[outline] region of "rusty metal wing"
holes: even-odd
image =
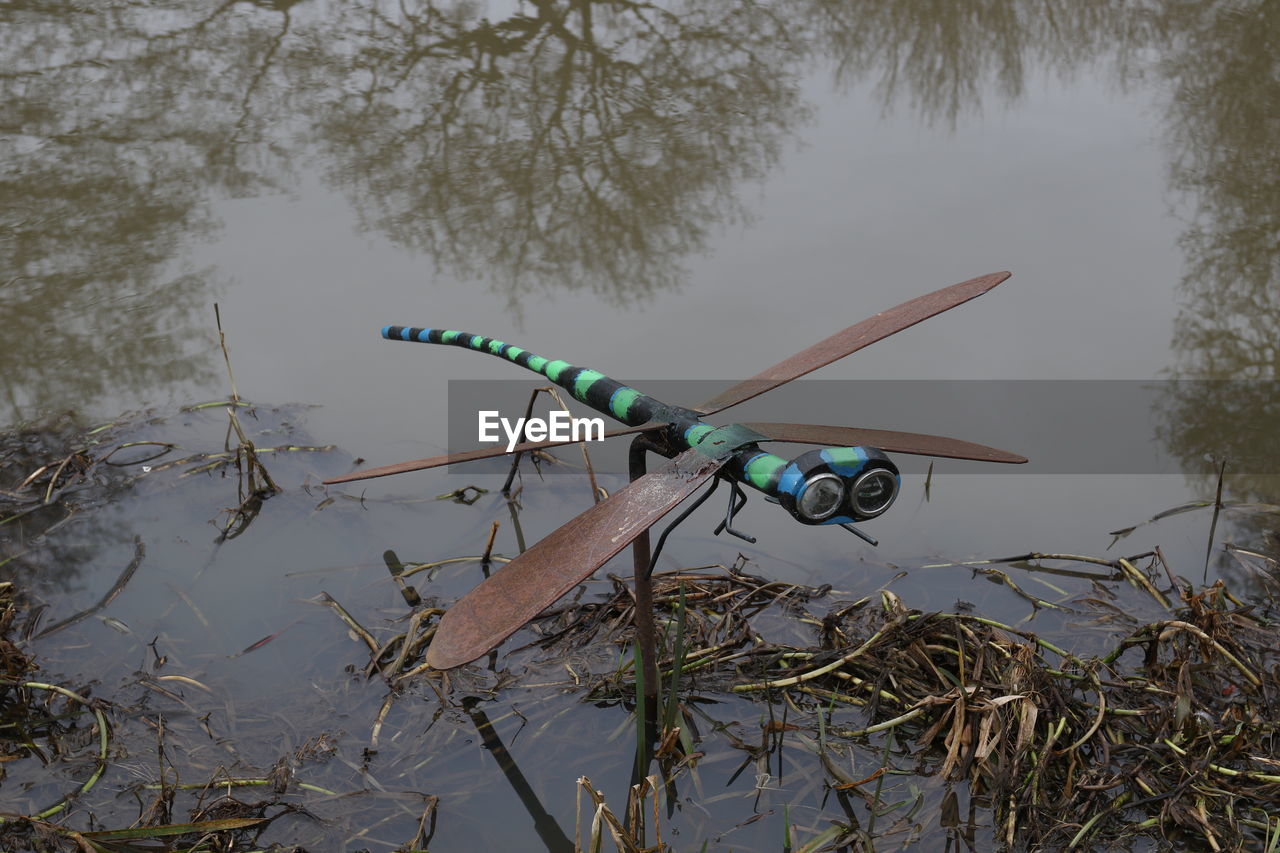
[[[911,300],[860,322],[821,341],[725,391],[695,408],[703,414],[710,415],[736,405],[842,358],[856,351],[985,293],[1008,278],[1010,272],[997,272],[959,283]]]
[[[427,663],[438,669],[448,669],[471,661],[491,650],[608,561],[716,474],[729,458],[712,459],[694,450],[687,450],[560,527],[492,575],[453,605],[442,618],[426,655]]]

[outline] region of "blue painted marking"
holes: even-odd
[[[418,342],[430,343],[429,336],[432,330],[430,329],[423,329],[418,336]]]
[[[410,335],[411,330],[408,326],[401,329],[400,335],[401,339],[405,341],[411,341],[412,339]]]
[[[787,493],[798,499],[799,493],[805,482],[803,475],[799,468],[794,463],[790,463],[784,470],[780,478],[777,488],[778,493]]]
[[[384,339],[391,339],[390,332],[392,325],[387,325],[381,330],[381,334]]]
[[[616,416],[615,402],[618,395],[623,392],[629,390],[626,386],[619,386],[611,395],[608,402],[608,407],[611,413],[612,413]]]

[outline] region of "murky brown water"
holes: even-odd
[[[308,2],[9,4],[0,7],[0,424],[18,424],[73,410],[86,424],[148,407],[166,415],[165,440],[212,449],[226,426],[211,414],[177,415],[177,406],[227,394],[211,305],[218,302],[243,397],[317,407],[280,417],[307,437],[378,465],[438,452],[445,446],[447,380],[509,379],[515,368],[478,355],[386,344],[377,333],[387,323],[470,329],[618,376],[736,381],[848,324],[920,293],[999,268],[1015,276],[991,294],[824,369],[822,379],[1150,379],[1171,376],[1277,378],[1280,83],[1273,50],[1280,17],[1276,3],[741,3],[729,0],[653,7],[606,3],[430,4]],[[343,672],[365,660],[327,610],[298,602],[326,590],[374,625],[405,615],[380,554],[422,561],[480,551],[492,519],[503,520],[496,549],[516,552],[502,504],[420,501],[474,480],[493,489],[501,479],[435,471],[368,485],[369,504],[341,500],[322,509],[318,480],[350,469],[348,457],[335,453],[291,456],[271,468],[284,489],[237,540],[213,544],[236,485],[215,479],[156,495],[143,486],[34,542],[0,537],[0,559],[33,546],[60,548],[56,573],[23,578],[60,618],[97,601],[131,557],[135,535],[148,544],[139,574],[105,612],[129,631],[93,619],[34,645],[53,677],[96,680],[105,699],[149,665],[151,639],[227,698],[169,710],[189,725],[217,704],[222,727],[195,766],[265,767],[323,730],[338,734],[339,756],[324,766],[327,788],[435,793],[444,803],[434,849],[530,847],[532,827],[463,716],[416,687],[391,712],[379,759],[360,756],[386,689]],[[1105,553],[1113,531],[1214,491],[1212,479],[1122,473],[1112,476],[948,475],[940,464],[926,502],[922,476],[907,477],[902,504],[873,525],[884,546],[872,551],[840,531],[803,529],[756,501],[745,516],[761,543],[742,548],[767,574],[867,591],[887,582],[915,608],[950,608],[959,597],[1010,620],[1029,615],[1015,595],[924,564],[1028,552]],[[572,818],[572,780],[583,773],[618,789],[630,765],[624,713],[557,699],[538,711],[607,746],[587,752],[526,736],[525,773],[561,823]],[[1226,459],[1256,450],[1276,402],[1270,394],[1178,399],[1152,417],[1152,437],[1194,471],[1203,453]],[[1209,540],[1209,514],[1192,512],[1141,529],[1115,548],[1136,552],[1158,544],[1186,577],[1199,578]],[[537,538],[584,507],[584,490],[565,478],[527,479],[525,530]],[[667,547],[672,566],[731,561],[739,551],[693,519]],[[758,791],[745,773],[732,808],[689,809],[682,825],[692,846],[730,831]],[[774,849],[785,796],[770,794],[773,817],[734,831],[734,849]],[[447,604],[477,580],[473,567],[442,570],[429,592]],[[1277,503],[1273,479],[1240,476],[1228,497]],[[1215,537],[1262,548],[1268,525],[1227,521]],[[393,847],[414,818],[386,804],[375,837]],[[883,423],[850,400],[838,422],[917,431],[930,424]],[[742,417],[807,421],[809,413],[772,410],[765,396]],[[1238,584],[1252,579],[1216,549],[1212,568]],[[761,707],[736,698],[722,719],[756,719]],[[524,700],[501,692],[488,713],[497,719]],[[804,791],[794,805],[822,816],[821,792]],[[279,640],[250,655],[227,657],[289,625]],[[1021,413],[1011,408],[1002,434],[1017,436]]]

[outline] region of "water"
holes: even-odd
[[[393,706],[380,760],[360,757],[386,689],[344,672],[367,657],[315,598],[323,589],[386,634],[407,614],[380,559],[388,547],[410,561],[479,553],[492,520],[502,521],[495,550],[517,553],[506,510],[490,494],[471,508],[429,499],[472,481],[494,490],[498,476],[436,471],[325,493],[318,480],[350,469],[353,456],[381,465],[445,450],[447,382],[512,378],[513,367],[475,354],[382,342],[385,323],[470,329],[627,379],[701,379],[730,384],[867,315],[955,281],[1006,268],[1015,276],[992,293],[822,370],[821,379],[1146,380],[1171,376],[1275,379],[1279,85],[1267,36],[1280,24],[1276,4],[1059,3],[1051,16],[1042,5],[698,3],[647,11],[604,5],[464,4],[406,11],[397,3],[174,3],[81,8],[9,3],[3,11],[0,199],[0,422],[19,425],[69,411],[86,425],[147,408],[167,419],[151,429],[132,421],[127,434],[217,451],[226,420],[219,410],[182,416],[177,407],[229,393],[211,309],[218,302],[241,395],[264,405],[259,444],[273,445],[286,420],[311,444],[341,448],[268,460],[285,493],[268,501],[240,538],[214,543],[237,498],[234,481],[216,477],[161,491],[146,477],[57,529],[10,534],[0,558],[29,546],[61,548],[56,573],[22,577],[55,621],[91,604],[111,586],[141,537],[147,549],[137,577],[101,614],[122,621],[129,634],[94,617],[34,645],[51,672],[130,706],[145,693],[133,673],[154,664],[150,640],[221,697],[178,713],[194,742],[199,714],[217,705],[236,755],[193,755],[187,778],[204,781],[220,763],[262,769],[322,731],[334,731],[339,755],[315,775],[335,790],[415,790],[442,796],[437,849],[527,841],[529,824],[496,825],[485,814],[521,814],[475,738],[472,720],[417,684]],[[744,515],[758,546],[712,538],[708,509],[672,539],[669,566],[731,562],[741,549],[769,575],[866,594],[887,582],[915,608],[949,608],[960,598],[1007,619],[1030,618],[1017,596],[930,565],[1036,551],[1117,556],[1160,546],[1181,575],[1199,579],[1210,542],[1210,514],[1194,511],[1142,527],[1113,547],[1110,532],[1214,492],[1212,476],[971,474],[938,465],[926,501],[923,474],[907,476],[900,505],[869,528],[885,545],[873,551],[840,531],[804,529],[757,501]],[[564,697],[537,700],[579,735],[614,745],[560,764],[550,734],[517,741],[535,788],[563,823],[571,818],[571,781],[585,772],[619,801],[630,748],[623,709],[598,710]],[[1201,456],[1242,457],[1266,439],[1253,425],[1275,401],[1188,399],[1158,422],[1166,452],[1207,475]],[[526,479],[524,529],[531,542],[586,507],[586,489],[569,478]],[[1232,515],[1213,530],[1214,541],[1265,548],[1269,524]],[[446,568],[422,590],[446,605],[478,580],[474,566]],[[880,422],[854,399],[822,421],[922,431],[928,424]],[[1228,498],[1275,503],[1273,479],[1242,475],[1229,483]],[[718,837],[744,813],[717,810],[683,825],[687,837]],[[818,417],[763,397],[741,417],[803,421]],[[778,838],[777,814],[734,835],[741,850]],[[387,843],[403,843],[412,818],[388,801]],[[1242,585],[1250,576],[1216,549],[1210,569]],[[1029,429],[1015,407],[1003,415],[1004,440]],[[761,706],[735,699],[730,716],[758,717]],[[264,649],[232,658],[257,639],[285,631]],[[425,741],[448,772],[419,761]],[[519,708],[519,687],[494,702]]]

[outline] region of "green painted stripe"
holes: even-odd
[[[507,350],[505,354],[508,359],[515,361],[519,356],[525,352],[522,348],[512,345]]]
[[[506,346],[504,342],[496,340],[491,340],[489,347],[489,353],[496,355],[500,355],[502,351],[502,348]]]
[[[747,465],[744,473],[751,484],[762,491],[768,492],[771,486],[780,477],[788,462],[780,457],[770,453],[766,453],[752,459]]]
[[[854,447],[847,447],[843,448],[825,448],[822,452],[822,457],[832,468],[833,472],[842,476],[851,476],[866,463],[868,456],[862,449]]]
[[[452,344],[462,332],[454,330],[447,330],[442,332],[441,339],[444,344]]]
[[[474,350],[481,350],[482,346],[483,336],[479,335],[473,335],[470,340],[468,346]]]
[[[527,364],[528,368],[536,372],[545,374],[544,366],[548,364],[548,360],[544,357],[533,355],[535,356],[531,356]]]
[[[565,370],[574,367],[569,363],[562,360],[555,360],[547,363],[544,372],[545,375],[554,382],[558,382],[560,374]]]
[[[700,424],[691,428],[687,434],[687,439],[691,445],[697,445],[710,433],[715,431],[716,427],[704,424]]]
[[[582,402],[586,402],[587,397],[587,393],[591,387],[598,381],[607,378],[602,374],[597,371],[588,369],[583,369],[576,378],[571,392],[575,398]]]
[[[627,387],[618,391],[613,397],[611,403],[611,410],[614,416],[625,423],[629,421],[629,414],[630,408],[635,401],[642,396],[640,391]]]

